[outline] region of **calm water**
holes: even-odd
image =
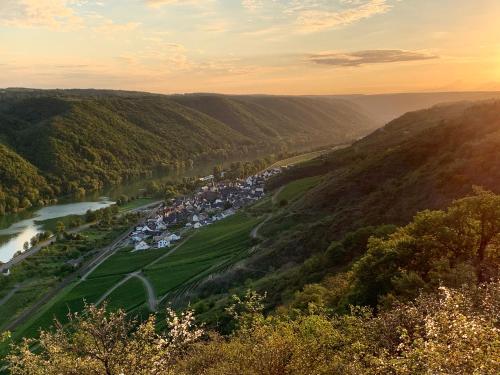
[[[0,229],[0,262],[8,262],[16,252],[23,249],[23,244],[28,241],[37,234],[43,231],[42,225],[38,222],[70,215],[83,215],[88,209],[95,210],[106,207],[114,203],[106,197],[104,197],[98,201],[81,202],[53,205],[15,217],[6,217],[3,222],[8,225],[5,229]]]
[[[250,160],[263,156],[263,155],[252,154],[245,157],[236,157],[223,160],[215,160],[203,162],[190,169],[177,171],[171,173],[144,179],[140,179],[117,186],[108,189],[85,197],[85,201],[68,199],[62,204],[45,207],[37,210],[24,212],[17,214],[0,216],[0,262],[4,262],[9,261],[16,252],[23,249],[23,244],[37,234],[43,231],[41,221],[72,215],[83,215],[88,209],[94,210],[106,207],[114,203],[113,201],[123,194],[130,196],[136,195],[147,186],[147,183],[151,181],[163,182],[168,181],[178,181],[185,177],[194,177],[207,175],[212,173],[214,164],[222,164],[225,168],[232,162]]]
[[[24,242],[28,241],[37,234],[44,230],[40,222],[45,220],[58,218],[70,215],[83,215],[88,209],[94,210],[106,207],[114,203],[113,201],[123,194],[130,196],[136,195],[144,189],[149,181],[165,182],[166,181],[178,181],[185,177],[192,177],[210,174],[215,164],[222,164],[226,165],[235,160],[227,160],[216,162],[214,161],[201,164],[193,168],[189,169],[144,179],[140,179],[122,184],[97,193],[86,196],[85,201],[74,199],[66,199],[63,204],[59,204],[17,214],[0,216],[0,262],[4,262],[9,261],[16,252],[23,249]]]

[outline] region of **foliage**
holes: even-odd
[[[192,312],[187,312],[179,315],[171,310],[167,310],[167,321],[168,331],[162,334],[155,333],[156,320],[154,316],[139,324],[133,320],[128,320],[122,310],[108,314],[105,306],[99,308],[88,304],[82,314],[70,314],[68,325],[62,326],[56,322],[55,332],[42,332],[37,343],[40,347],[40,354],[35,354],[30,350],[31,340],[26,340],[8,356],[10,374],[34,374],[104,374],[108,375],[129,374],[170,374],[176,359],[194,342],[201,336],[202,331],[195,326]]]
[[[230,155],[245,158],[249,156],[283,152],[292,147],[301,147],[333,141],[351,140],[372,128],[373,124],[357,107],[343,101],[308,98],[251,98],[210,96],[206,95],[182,97],[142,94],[124,95],[108,92],[67,92],[38,91],[30,93],[5,93],[0,100],[0,214],[46,204],[56,197],[69,194],[79,197],[108,185],[139,177],[150,176],[157,172],[178,171],[208,160],[226,160]],[[171,197],[173,192],[166,188],[165,197]],[[219,101],[226,103],[220,107]]]

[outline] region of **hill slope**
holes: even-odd
[[[478,92],[446,92],[424,93],[404,93],[392,94],[370,95],[356,95],[336,96],[336,98],[344,99],[356,104],[365,110],[378,124],[383,125],[392,120],[397,118],[407,112],[419,110],[433,106],[437,104],[458,102],[459,101],[477,101],[491,99],[500,99],[500,92],[496,91],[480,91]]]
[[[225,97],[214,95],[194,95],[187,98],[137,93],[86,91],[52,91],[8,90],[2,93],[0,101],[0,142],[36,168],[35,172],[47,180],[51,186],[44,199],[67,193],[78,193],[101,188],[105,185],[118,183],[125,179],[150,174],[155,171],[173,169],[199,162],[231,156],[264,155],[280,150],[292,150],[299,147],[348,142],[373,129],[373,123],[354,106],[341,101],[327,101],[318,99],[266,97],[258,98]],[[27,197],[22,188],[3,188],[21,202]],[[30,172],[23,177],[25,187],[37,188],[37,183],[31,184]],[[15,210],[11,203],[9,210]]]
[[[264,240],[251,258],[220,279],[209,282],[199,292],[201,296],[216,304],[210,294],[239,286],[268,292],[269,303],[274,306],[291,301],[295,293],[308,283],[321,281],[324,276],[350,270],[352,263],[366,252],[368,239],[372,235],[384,237],[394,230],[394,225],[406,225],[419,210],[444,208],[454,200],[472,192],[474,184],[496,192],[500,191],[500,102],[481,102],[474,104],[458,104],[442,106],[407,114],[350,146],[314,161],[289,169],[274,181],[274,187],[288,185],[282,192],[290,190],[295,194],[285,201],[285,207],[273,206],[274,215],[259,232]],[[340,294],[345,279],[333,280],[326,287],[331,295]],[[309,183],[311,176],[318,176],[312,188]],[[377,293],[370,296],[370,303],[376,303]],[[318,290],[312,289],[310,298],[322,298],[314,294]],[[419,289],[412,285],[412,293]],[[284,193],[277,195],[280,201]]]

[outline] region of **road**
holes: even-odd
[[[269,213],[265,219],[255,227],[252,230],[250,234],[250,237],[253,239],[259,239],[263,238],[258,234],[258,232],[262,226],[266,224],[273,216],[273,214]]]
[[[135,277],[142,281],[146,289],[148,297],[148,303],[150,311],[156,312],[158,306],[158,302],[156,297],[156,293],[153,286],[149,280],[141,273],[136,273]]]
[[[18,264],[27,258],[38,253],[42,249],[47,246],[53,243],[58,239],[55,235],[48,240],[41,242],[38,244],[23,252],[14,258],[4,264],[0,265],[0,274],[5,269],[9,269],[14,266]],[[66,232],[71,233],[77,233],[84,230],[89,228],[93,223],[89,223],[83,225],[76,228],[70,229]]]
[[[118,249],[118,245],[122,242],[132,233],[136,226],[144,220],[143,218],[133,225],[130,230],[120,236],[109,245],[100,250],[98,254],[92,259],[81,267],[78,271],[68,276],[64,279],[55,287],[40,299],[36,303],[26,310],[18,317],[6,326],[4,330],[13,330],[32,316],[37,311],[65,288],[79,277],[87,277],[90,272],[96,268]],[[149,216],[155,215],[157,210],[154,210]]]
[[[124,284],[129,280],[134,277],[136,277],[143,282],[147,292],[148,296],[148,304],[151,311],[156,311],[159,301],[156,296],[156,293],[153,286],[149,280],[143,275],[141,271],[136,271],[127,275],[121,280],[104,293],[97,301],[95,304],[98,305],[102,303],[111,293]],[[192,236],[187,236],[184,240],[180,242],[166,253],[141,268],[145,269],[159,262],[173,253]]]

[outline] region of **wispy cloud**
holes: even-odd
[[[204,4],[213,2],[215,0],[144,0],[146,4],[147,5],[153,8],[158,8],[164,6],[177,4],[178,5],[204,5]]]
[[[106,34],[121,33],[137,29],[141,25],[137,22],[116,23],[110,19],[104,19],[102,23],[94,27],[93,31],[100,33]]]
[[[310,9],[300,10],[297,12],[298,16],[296,22],[299,32],[310,33],[344,26],[355,23],[364,19],[367,19],[376,15],[388,12],[392,7],[387,0],[367,0],[345,1],[341,2],[346,5],[346,8],[337,10],[315,9]]]
[[[277,19],[287,19],[289,23],[288,31],[299,33],[312,33],[346,26],[374,16],[385,13],[392,9],[394,2],[403,0],[275,0],[266,2],[262,0],[241,0],[242,7],[254,14],[262,14],[273,15]]]
[[[358,67],[363,65],[401,62],[437,59],[438,56],[424,52],[401,50],[366,50],[347,53],[335,53],[327,52],[308,56],[309,61],[317,64],[344,67]]]
[[[64,28],[68,29],[81,27],[83,22],[82,18],[78,16],[70,6],[73,2],[69,0],[0,0],[0,23],[6,26],[30,28],[33,27],[42,27],[54,29],[60,29]]]

